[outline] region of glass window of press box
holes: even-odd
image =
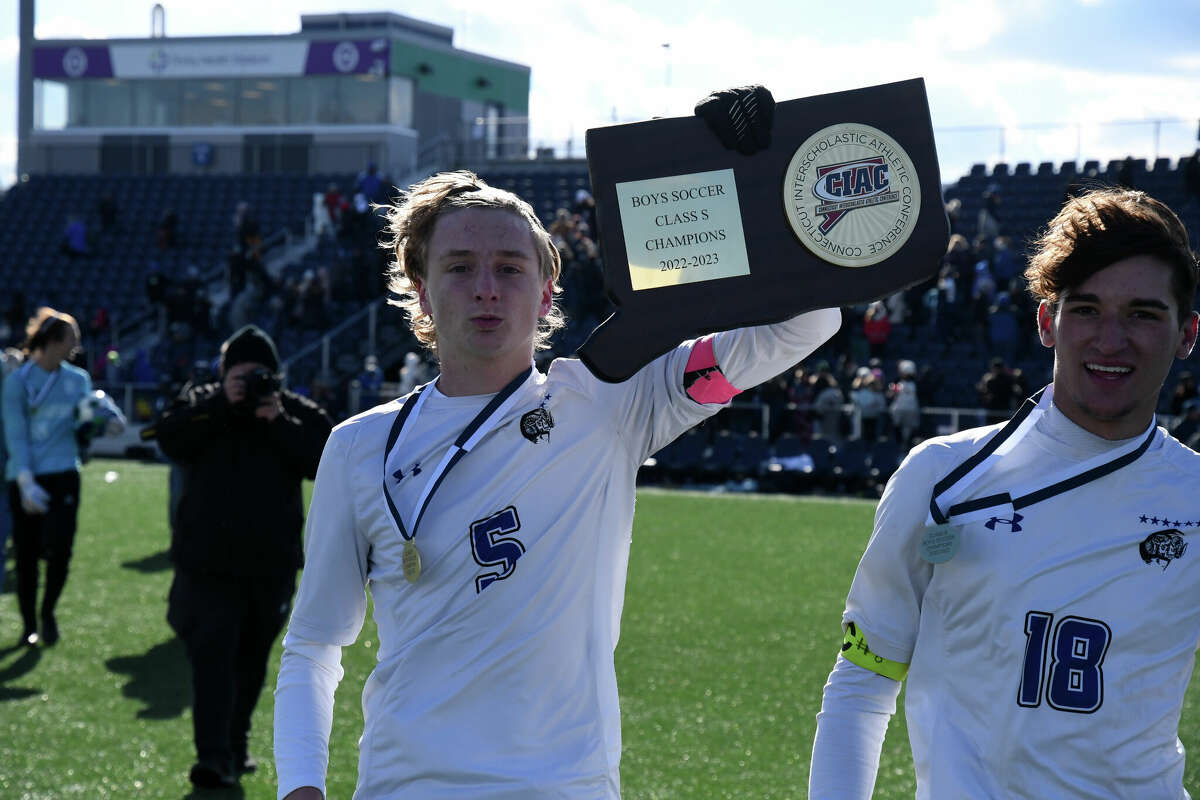
[[[412,128],[414,86],[410,78],[367,75],[334,75],[290,78],[223,78],[176,80],[137,80],[103,79],[63,81],[35,80],[35,126],[40,129],[85,128],[328,125],[392,125]]]

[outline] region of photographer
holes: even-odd
[[[313,477],[333,422],[325,411],[310,401],[280,387],[278,354],[269,336],[255,326],[243,327],[221,346],[220,381],[190,387],[164,412],[156,431],[161,449],[183,474],[177,508],[173,515],[171,555],[175,571],[166,618],[185,644],[193,673],[196,762],[189,779],[199,787],[227,786],[257,766],[246,750],[251,716],[264,682],[268,654],[287,617],[302,556],[303,506],[301,480]]]

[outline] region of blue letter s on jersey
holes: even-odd
[[[519,531],[520,523],[515,507],[509,506],[501,511],[471,524],[469,538],[474,559],[480,566],[492,569],[477,576],[475,580],[477,594],[496,581],[503,580],[511,576],[518,560],[525,553],[525,547],[519,539],[506,535]]]

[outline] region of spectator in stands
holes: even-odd
[[[230,261],[230,293],[232,298],[244,289],[249,275],[261,267],[261,252],[262,236],[259,221],[251,205],[246,201],[240,201],[236,208],[233,221],[234,235]]]
[[[915,436],[920,427],[921,417],[917,386],[916,364],[910,360],[901,360],[898,364],[898,377],[889,390],[891,398],[889,410],[900,446],[907,448],[913,445]]]
[[[349,205],[335,182],[330,182],[323,198],[323,204],[335,234],[340,231],[344,214]]]
[[[354,192],[363,194],[369,203],[380,202],[383,184],[376,165],[374,162],[368,164],[366,170],[358,175],[354,188]]]
[[[574,221],[570,212],[565,208],[560,207],[556,211],[555,217],[547,229],[556,247],[561,251],[566,248],[574,228]]]
[[[359,411],[370,409],[377,405],[381,402],[381,393],[384,376],[376,355],[367,355],[364,360],[363,369],[356,378],[360,388]]]
[[[792,374],[788,391],[789,399],[788,407],[790,412],[789,418],[785,422],[783,432],[791,432],[804,441],[811,439],[812,433],[812,424],[811,420],[812,402],[814,397],[811,380],[812,376],[808,374],[805,368],[801,365],[796,367]]]
[[[1170,434],[1193,450],[1198,449],[1200,434],[1200,398],[1192,398],[1183,403],[1181,410],[1182,418],[1178,420],[1170,430]]]
[[[975,278],[972,286],[968,316],[973,341],[977,347],[987,342],[988,311],[994,302],[997,287],[987,261],[979,260],[974,267]]]
[[[976,232],[976,236],[990,243],[1002,233],[1002,228],[999,209],[1000,205],[1000,200],[997,187],[993,185],[982,193],[982,206],[978,214]]]
[[[883,379],[868,367],[861,367],[851,388],[851,399],[860,420],[860,435],[863,440],[873,441],[884,435],[884,423],[887,404]]]
[[[955,234],[950,237],[942,262],[942,269],[938,274],[938,284],[939,292],[949,289],[949,302],[953,305],[961,304],[968,295],[973,283],[974,265],[975,261],[968,240],[960,234]],[[952,288],[943,284],[946,279],[955,281]]]
[[[863,328],[864,335],[868,343],[870,356],[874,358],[882,358],[886,356],[888,340],[891,332],[891,323],[889,314],[884,303],[879,300],[869,305],[864,315]]]
[[[581,226],[585,226],[588,231],[592,231],[596,230],[596,225],[595,202],[591,193],[584,189],[578,189],[575,194],[575,200],[574,213],[578,216]]]
[[[1016,362],[1018,347],[1018,340],[1021,334],[1016,310],[1007,292],[999,292],[996,296],[996,303],[989,309],[988,324],[988,334],[989,346],[992,353],[999,356],[1007,363]]]
[[[60,246],[60,251],[67,256],[74,257],[88,254],[87,231],[85,221],[77,214],[70,214],[65,228],[62,242]]]
[[[1172,392],[1170,404],[1170,414],[1175,415],[1181,414],[1186,403],[1200,395],[1192,372],[1186,370],[1179,373],[1177,382]]]
[[[961,213],[962,201],[958,198],[954,198],[946,202],[945,207],[951,235],[961,234]]]
[[[431,377],[430,372],[419,353],[410,351],[405,354],[403,364],[400,370],[400,378],[397,396],[405,396],[418,386],[428,381]]]
[[[841,440],[844,398],[836,378],[827,371],[820,371],[814,378],[813,386],[814,392],[813,408],[817,435],[825,439],[836,442]]]
[[[990,362],[989,368],[980,379],[976,386],[982,408],[992,412],[1003,412],[991,414],[984,424],[990,424],[998,419],[1008,418],[1010,412],[1022,398],[1017,397],[1014,380],[1002,357],[993,357]]]
[[[353,197],[352,203],[343,213],[343,221],[340,233],[343,239],[352,239],[359,236],[366,230],[371,213],[371,202],[364,193],[358,192]]]
[[[958,340],[960,320],[958,296],[959,272],[955,262],[944,262],[939,272],[937,287],[935,321],[938,340],[948,349],[951,342]]]
[[[1020,275],[1022,268],[1018,256],[1013,249],[1012,236],[1002,235],[994,238],[990,270],[997,285],[1007,287],[1013,279]]]
[[[328,311],[331,300],[329,274],[327,268],[321,267],[315,270],[311,268],[305,270],[296,288],[297,312],[297,320],[305,329],[321,329],[328,326]]]

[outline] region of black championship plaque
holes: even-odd
[[[726,149],[699,117],[668,118],[588,130],[586,144],[607,292],[618,310],[594,330],[578,354],[599,378],[619,382],[684,339],[719,330],[780,321],[814,308],[850,305],[881,298],[935,274],[950,235],[923,79],[912,80],[777,103],[770,147],[748,157]]]

